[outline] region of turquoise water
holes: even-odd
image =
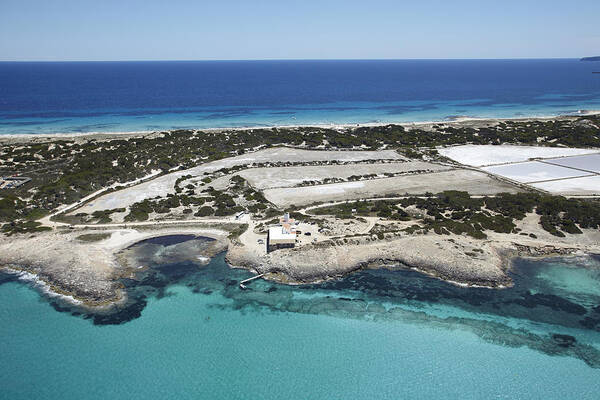
[[[456,116],[463,116],[479,118],[504,118],[549,117],[563,115],[576,115],[579,110],[600,110],[600,94],[597,99],[587,100],[572,98],[565,100],[538,99],[540,103],[530,104],[495,104],[489,99],[474,99],[470,101],[447,101],[365,102],[341,102],[322,104],[310,104],[305,106],[287,105],[284,110],[268,107],[252,107],[251,111],[240,111],[235,108],[222,107],[200,111],[174,112],[163,110],[141,116],[121,115],[119,111],[107,111],[97,115],[89,116],[84,113],[66,118],[56,118],[52,119],[35,117],[19,118],[5,118],[5,122],[0,122],[0,134],[39,134],[102,132],[128,132],[185,129],[198,129],[311,125],[333,126],[337,125],[403,123],[439,121],[449,120]],[[389,111],[396,109],[403,110],[398,112]]]
[[[227,268],[221,254],[205,267],[188,262],[154,265],[136,281],[125,282],[141,314],[122,312],[117,319],[95,318],[44,299],[32,288],[5,276],[0,288],[0,399],[104,399],[108,398],[239,399],[338,399],[460,398],[597,399],[600,388],[600,338],[597,321],[586,327],[580,323],[586,318],[599,319],[597,286],[581,282],[591,280],[598,284],[599,261],[592,258],[538,262],[520,260],[517,265],[514,288],[503,291],[458,288],[410,271],[362,271],[339,281],[301,287],[289,287],[256,280],[246,292],[239,289],[237,283],[249,274]],[[564,347],[550,337],[554,334],[573,335],[577,344]],[[161,249],[157,242],[138,246],[144,255]],[[558,295],[568,293],[570,300]]]
[[[533,116],[547,116],[575,113],[579,110],[600,110],[600,78],[592,72],[598,69],[596,63],[582,62],[575,59],[532,59],[528,60],[330,60],[163,62],[0,62],[0,134],[144,131],[151,130],[325,124],[385,123],[442,120],[455,116],[510,118]]]

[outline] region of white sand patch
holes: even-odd
[[[322,185],[311,188],[312,191],[316,191],[320,194],[335,194],[346,193],[348,190],[353,189],[361,188],[365,186],[363,182],[348,182],[346,183],[342,183],[330,185]]]
[[[135,185],[143,181],[151,178],[160,174],[162,170],[152,170],[151,173],[143,177],[128,182],[122,183],[116,183],[111,185],[106,188],[101,189],[83,198],[77,202],[66,207],[60,209],[47,217],[48,219],[53,216],[67,211],[74,208],[83,203],[96,196],[106,190],[120,186]],[[114,207],[108,207],[102,209],[105,209],[117,208],[121,206]]]
[[[245,165],[253,163],[280,162],[301,162],[324,161],[359,161],[388,159],[389,160],[401,160],[406,159],[394,150],[374,151],[327,151],[305,150],[281,147],[283,148],[272,148],[258,151],[254,153],[237,156],[203,164],[197,167],[164,175],[145,183],[102,196],[81,208],[77,212],[91,213],[98,210],[126,207],[133,203],[158,196],[164,196],[169,193],[174,193],[174,186],[177,179],[182,176],[190,174],[194,176],[200,176],[206,172],[212,172],[224,168],[228,168],[239,165]]]
[[[126,229],[113,232],[110,237],[98,243],[101,246],[108,249],[117,249],[121,247],[127,243],[134,242],[140,240],[144,236],[139,231],[132,229]]]
[[[513,185],[499,181],[482,172],[461,169],[432,173],[402,176],[372,180],[302,187],[268,189],[263,192],[267,199],[280,207],[307,205],[316,202],[325,202],[349,200],[386,196],[401,196],[407,194],[419,195],[428,192],[436,193],[446,190],[463,190],[475,195],[495,194],[501,192],[515,192],[520,190]]]
[[[478,167],[483,166],[516,162],[527,161],[533,158],[549,158],[571,156],[585,154],[598,153],[598,149],[569,148],[509,145],[462,145],[438,149],[440,154],[462,164]]]
[[[417,171],[437,171],[448,170],[449,167],[439,165],[420,161],[412,161],[408,162],[380,163],[373,164],[369,163],[350,165],[301,166],[295,167],[263,168],[255,168],[242,171],[238,174],[248,180],[253,187],[260,190],[279,187],[292,187],[300,184],[305,181],[323,181],[327,178],[332,178],[347,179],[353,175],[358,176],[373,174],[383,178],[385,173],[399,174],[400,173],[409,173]],[[216,187],[213,183],[212,186]]]
[[[577,170],[535,161],[530,162],[484,167],[481,169],[493,174],[505,177],[512,180],[523,183],[537,182],[547,180],[569,178],[590,175],[590,173]]]
[[[119,230],[113,231],[110,237],[104,240],[97,242],[95,245],[103,249],[114,251],[124,248],[143,240],[159,236],[165,236],[175,234],[192,234],[200,236],[206,236],[214,238],[222,238],[226,237],[228,233],[224,230],[216,229],[193,227],[195,228],[184,227],[166,228],[163,227],[152,230],[121,229]]]

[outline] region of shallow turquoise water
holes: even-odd
[[[536,276],[542,285],[547,285],[552,287],[557,291],[562,292],[565,297],[573,297],[582,300],[587,300],[588,305],[594,305],[600,295],[600,285],[597,284],[600,280],[600,271],[596,268],[581,268],[589,259],[579,259],[579,263],[552,262],[548,262],[545,268]]]
[[[291,288],[257,280],[249,291],[240,291],[236,283],[247,273],[227,269],[220,255],[207,267],[160,266],[173,280],[157,292],[145,291],[147,303],[140,317],[114,325],[99,325],[68,312],[57,312],[33,288],[13,280],[0,285],[0,399],[95,399],[118,398],[296,399],[449,398],[474,399],[488,398],[597,399],[600,388],[600,372],[576,354],[550,355],[560,350],[543,336],[549,332],[573,335],[579,343],[596,348],[600,345],[599,331],[584,328],[566,318],[558,324],[548,322],[566,314],[557,306],[526,305],[531,318],[518,316],[518,286],[513,292],[483,291],[456,288],[409,271],[364,271],[338,283]],[[598,269],[596,260],[561,267],[555,259],[547,272],[540,263],[524,262],[521,266],[520,286],[538,283],[537,290],[549,294],[547,282],[565,278],[565,271],[575,271],[575,282],[581,281],[581,268]],[[144,281],[159,289],[158,279]],[[512,297],[511,305],[498,309],[498,304],[507,304]]]
[[[263,313],[213,309],[207,306],[213,301],[221,301],[217,296],[197,296],[184,287],[173,288],[173,296],[150,302],[142,317],[124,325],[97,327],[84,320],[54,311],[29,288],[15,283],[1,286],[0,301],[3,305],[1,335],[3,342],[0,397],[8,399],[44,398],[48,399],[107,398],[372,398],[440,398],[596,398],[600,385],[600,370],[588,368],[583,362],[565,357],[550,357],[525,348],[514,349],[485,343],[473,334],[393,322],[375,322],[318,315]]]

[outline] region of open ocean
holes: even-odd
[[[403,122],[442,120],[457,116],[484,117],[502,117],[551,116],[600,109],[600,75],[592,73],[600,64],[569,59],[529,60],[404,60],[284,61],[192,61],[170,62],[0,62],[0,134],[21,133],[63,133],[109,131],[113,132],[200,128],[270,126],[309,124],[341,124]]]

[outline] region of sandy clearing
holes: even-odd
[[[112,234],[109,238],[88,245],[94,246],[114,252],[144,240],[160,236],[184,234],[192,234],[196,236],[202,236],[220,240],[226,240],[228,232],[221,229],[197,227],[166,227],[158,226],[151,230],[122,229],[109,230],[105,232]]]
[[[174,184],[179,177],[190,174],[196,176],[208,172],[212,172],[224,168],[255,163],[276,162],[301,162],[324,161],[359,161],[388,159],[393,160],[401,160],[406,159],[394,150],[372,151],[329,151],[307,150],[280,147],[266,149],[251,153],[206,163],[190,169],[174,172],[141,184],[102,196],[80,208],[75,212],[93,213],[93,211],[126,207],[133,203],[174,192]]]
[[[490,173],[504,177],[519,182],[524,183],[537,182],[547,180],[569,178],[591,175],[590,173],[545,163],[535,161],[511,164],[483,167],[481,169]]]
[[[363,175],[374,174],[384,177],[384,173],[407,173],[417,171],[438,171],[447,170],[450,168],[436,164],[419,161],[409,161],[411,162],[391,163],[359,164],[350,166],[344,165],[312,166],[287,167],[269,168],[259,168],[242,171],[238,174],[247,180],[255,188],[261,190],[280,187],[292,187],[300,184],[304,181],[321,181],[327,178],[335,177],[337,178],[346,179],[353,175]]]
[[[267,199],[280,207],[286,207],[292,205],[305,205],[318,202],[349,200],[379,196],[395,196],[407,194],[422,194],[426,192],[436,193],[446,190],[460,190],[467,191],[473,195],[482,195],[495,194],[501,192],[513,192],[521,191],[517,187],[494,179],[482,172],[467,170],[451,170],[434,173],[412,175],[356,182],[350,182],[307,187],[266,189],[263,193]]]
[[[545,182],[530,184],[534,187],[554,194],[569,195],[600,195],[600,175],[591,176]]]
[[[549,158],[571,156],[585,154],[598,153],[597,149],[570,148],[508,145],[462,145],[438,149],[438,152],[442,155],[462,164],[478,167],[483,166],[526,161],[533,158]]]

